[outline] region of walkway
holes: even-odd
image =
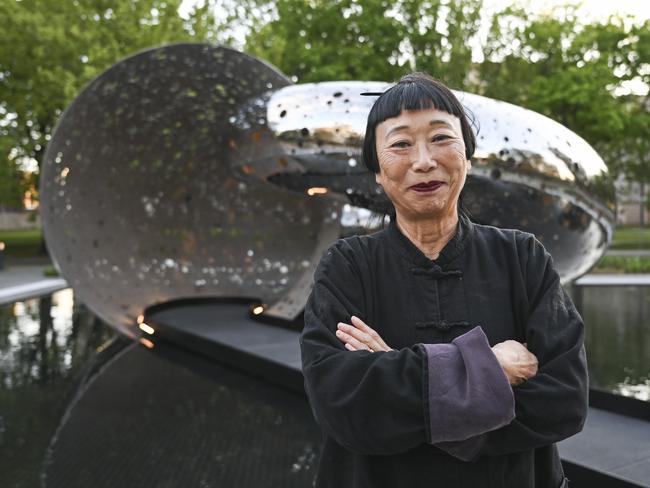
[[[634,274],[630,273],[624,274],[609,274],[592,273],[583,276],[574,282],[574,285],[581,286],[650,286],[650,274]]]
[[[63,278],[57,277],[45,277],[43,273],[47,266],[45,265],[25,265],[23,266],[8,266],[0,271],[0,305],[11,303],[29,298],[46,295],[68,287],[67,283]]]

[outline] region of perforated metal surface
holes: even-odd
[[[342,234],[373,231],[383,219],[377,213],[385,198],[360,161],[360,147],[367,115],[374,98],[359,96],[362,91],[381,91],[388,85],[378,82],[337,82],[291,86],[284,76],[261,61],[228,48],[196,44],[180,44],[146,51],[121,61],[93,81],[66,110],[49,145],[42,167],[41,195],[44,230],[50,252],[60,271],[81,299],[104,320],[128,335],[137,333],[136,318],[148,306],[175,298],[207,295],[249,297],[267,304],[264,314],[292,319],[301,312],[310,288],[313,271],[324,249]],[[458,92],[461,101],[474,113],[479,126],[478,149],[466,187],[468,207],[476,221],[507,227],[517,227],[537,234],[553,255],[565,281],[585,272],[603,254],[611,234],[614,216],[613,190],[606,180],[607,169],[593,149],[571,131],[540,115],[506,103]]]
[[[255,105],[246,112],[241,110],[254,95],[262,98],[289,82],[279,73],[258,60],[226,48],[184,44],[146,51],[120,62],[92,82],[66,110],[47,150],[41,175],[42,213],[48,247],[59,269],[81,299],[108,323],[127,333],[134,333],[137,316],[149,305],[177,297],[200,295],[248,296],[272,303],[284,297],[287,316],[299,313],[303,304],[286,299],[287,291],[296,286],[306,288],[323,246],[338,236],[338,220],[332,217],[332,202],[273,187],[234,166],[279,151],[266,128],[265,107]]]
[[[613,186],[607,178],[607,169],[602,159],[587,142],[565,127],[542,115],[511,104],[464,92],[454,92],[476,122],[477,148],[464,192],[466,204],[474,221],[506,228],[517,228],[536,234],[552,254],[564,280],[573,280],[588,270],[604,252],[613,230],[615,203]],[[273,174],[272,181],[279,185],[299,190],[315,186],[317,182],[358,205],[373,209],[381,209],[384,199],[382,191],[369,176],[361,161],[360,148],[365,133],[366,117],[376,97],[360,96],[364,92],[382,92],[390,85],[380,82],[328,82],[284,87],[273,94],[268,104],[268,123],[289,156],[287,168]]]

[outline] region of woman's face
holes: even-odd
[[[438,218],[455,215],[459,196],[464,184],[470,163],[465,156],[465,148],[460,121],[457,117],[446,112],[432,108],[412,111],[403,110],[399,116],[385,120],[376,126],[376,146],[380,170],[376,175],[376,180],[382,187],[394,205],[399,217],[411,220]]]

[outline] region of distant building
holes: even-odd
[[[648,189],[646,184],[626,180],[621,174],[615,183],[617,198],[617,223],[620,225],[648,225],[650,211],[646,206]]]
[[[33,210],[26,210],[6,209],[0,208],[0,230],[4,230],[27,229],[40,227],[40,217],[37,211]]]

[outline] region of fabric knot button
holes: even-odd
[[[451,324],[444,320],[442,320],[435,325],[435,326],[438,330],[445,331],[449,331],[451,328]]]

